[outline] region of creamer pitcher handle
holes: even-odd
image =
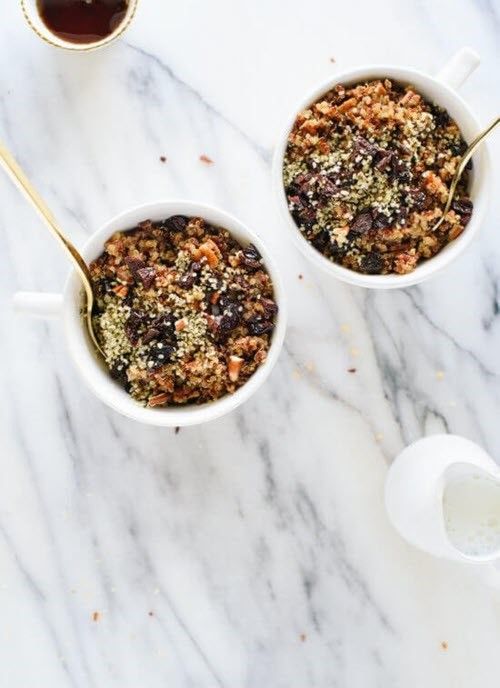
[[[477,68],[480,63],[480,56],[471,47],[464,47],[453,56],[436,75],[437,80],[456,90],[463,84],[473,71]]]

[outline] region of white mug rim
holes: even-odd
[[[241,240],[253,242],[261,253],[264,264],[272,279],[276,301],[279,309],[267,358],[245,384],[233,393],[205,404],[154,408],[144,407],[134,400],[105,371],[107,383],[103,384],[102,369],[96,357],[92,354],[92,364],[84,363],[83,352],[91,349],[80,318],[76,317],[73,300],[76,292],[80,292],[80,283],[75,271],[71,272],[64,286],[62,304],[62,317],[66,340],[70,355],[83,379],[91,390],[101,401],[123,415],[139,422],[162,427],[183,427],[211,421],[232,411],[246,401],[260,388],[271,372],[280,354],[285,336],[287,315],[285,292],[280,274],[275,262],[261,238],[234,216],[212,205],[186,200],[161,200],[141,204],[123,211],[111,218],[89,237],[81,252],[87,261],[97,257],[94,248],[96,244],[104,245],[104,241],[120,226],[124,229],[132,228],[136,223],[126,219],[139,215],[144,219],[158,220],[176,214],[206,217],[215,224],[210,216],[220,218],[219,225]]]

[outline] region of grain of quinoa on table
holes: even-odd
[[[433,226],[440,217],[447,198],[449,186],[466,146],[458,127],[445,110],[427,101],[411,86],[398,84],[386,79],[377,79],[350,86],[337,85],[298,115],[290,134],[284,160],[283,177],[290,212],[303,235],[316,249],[332,261],[355,271],[371,274],[409,273],[423,260],[430,258],[461,234],[472,215],[472,203],[467,194],[469,173],[462,175],[453,204],[440,228],[432,232]]]

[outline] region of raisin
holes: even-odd
[[[350,227],[350,231],[354,232],[356,234],[364,234],[372,229],[373,221],[372,215],[370,211],[366,210],[357,215]]]
[[[145,267],[138,269],[136,273],[138,278],[140,279],[145,289],[149,289],[152,285],[155,280],[156,272],[155,268],[151,267]]]
[[[136,346],[139,340],[140,336],[140,330],[145,320],[145,314],[141,312],[137,311],[132,311],[129,316],[125,324],[125,333],[127,337],[133,346]]]
[[[417,210],[421,210],[425,207],[427,199],[426,193],[422,190],[417,188],[408,190],[408,196],[409,204],[413,209]]]
[[[146,264],[141,259],[133,257],[126,257],[125,262],[129,268],[135,279],[139,270],[146,267]]]
[[[390,227],[392,223],[387,215],[381,212],[375,212],[373,219],[373,229],[377,230]]]
[[[234,329],[239,325],[241,318],[240,305],[236,302],[232,301],[226,304],[224,301],[220,305],[223,310],[219,325],[219,329],[223,332],[228,332]]]
[[[470,220],[472,215],[473,207],[472,201],[468,199],[457,199],[452,202],[451,208],[461,217],[461,223],[464,227]]]
[[[258,336],[271,332],[274,328],[273,323],[263,319],[259,316],[255,316],[248,321],[247,322],[248,330],[251,335]]]
[[[249,270],[254,271],[258,270],[262,268],[261,259],[261,255],[257,249],[253,244],[250,244],[246,247],[242,251],[240,262],[243,265]]]
[[[322,199],[327,200],[334,196],[338,194],[338,188],[335,183],[335,180],[331,180],[325,175],[318,175],[317,190],[318,196]]]
[[[330,243],[330,235],[327,230],[323,229],[315,235],[311,242],[315,248],[321,252],[323,252]]]
[[[145,333],[142,337],[142,344],[146,344],[159,337],[161,333],[157,328],[151,327]]]
[[[375,157],[380,149],[374,144],[369,141],[363,137],[359,136],[354,139],[353,151],[355,156],[360,155],[364,157],[369,156]]]
[[[161,225],[161,228],[176,232],[183,232],[186,228],[189,221],[188,217],[181,215],[174,215],[164,220]]]
[[[158,316],[150,323],[150,327],[159,331],[159,338],[172,344],[176,342],[175,331],[175,326],[176,318],[171,312],[167,312]]]
[[[276,303],[271,299],[261,298],[260,301],[264,309],[264,318],[267,320],[272,320],[275,315],[276,315],[278,311],[278,307]]]
[[[450,117],[446,110],[436,105],[431,105],[430,109],[434,119],[435,124],[439,127],[443,127],[447,125],[450,121]]]
[[[370,252],[363,257],[361,261],[361,268],[364,273],[371,274],[381,274],[384,264],[382,256],[376,252]]]
[[[162,342],[158,342],[150,346],[147,356],[147,367],[151,370],[155,370],[170,362],[175,351],[175,347]]]
[[[391,168],[393,160],[394,154],[390,151],[383,151],[380,158],[375,165],[376,169],[383,172]]]
[[[198,280],[200,275],[199,275],[202,265],[198,262],[192,262],[187,272],[180,276],[178,283],[181,288],[186,289],[190,289]]]
[[[110,376],[114,379],[127,389],[129,385],[128,377],[127,375],[128,363],[120,359],[116,362],[110,367]]]

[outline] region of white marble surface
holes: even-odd
[[[284,352],[267,385],[237,413],[206,426],[174,432],[135,425],[102,406],[82,385],[65,353],[59,325],[14,317],[10,304],[15,289],[59,290],[67,270],[63,256],[7,180],[0,180],[1,272],[0,688],[368,688],[494,688],[499,682],[500,592],[483,585],[475,570],[434,559],[407,546],[388,524],[381,500],[386,467],[403,444],[426,433],[450,430],[474,439],[500,458],[500,275],[499,202],[495,197],[481,238],[449,271],[425,286],[389,293],[362,292],[315,273],[290,245],[270,193],[270,157],[280,126],[303,93],[339,68],[374,61],[392,61],[434,71],[458,48],[468,43],[480,51],[484,62],[462,91],[485,123],[500,110],[500,0],[280,1],[142,0],[136,21],[124,40],[107,51],[75,57],[43,45],[23,23],[17,0],[2,2],[0,29],[0,132],[77,243],[124,207],[162,197],[181,196],[216,203],[255,227],[279,257],[290,294],[291,320]],[[200,163],[199,154],[210,155],[214,165]],[[498,160],[499,134],[491,146]]]

